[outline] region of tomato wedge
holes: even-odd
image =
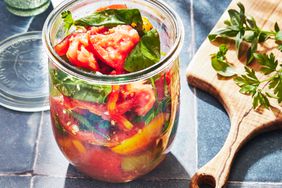
[[[99,70],[99,66],[97,61],[96,60],[92,51],[93,48],[89,41],[91,32],[94,32],[94,27],[92,28],[91,28],[90,32],[80,32],[74,33],[70,35],[65,38],[59,43],[54,47],[55,51],[61,56],[66,55],[70,63],[78,67],[89,69],[94,71],[98,71]],[[105,28],[99,27],[100,28],[95,28],[96,30],[95,32],[101,32],[105,30]]]
[[[127,9],[128,7],[124,4],[114,4],[112,5],[106,6],[98,8],[96,11],[96,12],[100,12],[105,10],[114,9]]]
[[[138,42],[139,42],[140,38],[137,31],[130,26],[128,25],[120,25],[111,29],[107,32],[103,34],[101,34],[91,35],[90,40],[93,46],[95,54],[99,59],[113,68],[118,71],[118,72],[123,71],[123,67],[125,60],[128,55]]]
[[[67,52],[69,47],[70,42],[69,40],[72,35],[68,35],[68,36],[63,39],[63,40],[54,47],[55,50],[59,56],[63,56],[66,55]]]

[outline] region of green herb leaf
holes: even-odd
[[[235,42],[235,44],[238,58],[240,54],[239,55],[240,51],[240,48],[243,41],[243,35],[245,35],[240,32],[239,31],[236,37]]]
[[[50,73],[51,77],[51,81],[56,88],[65,96],[71,97],[75,99],[85,101],[99,103],[103,103],[105,102],[108,95],[110,94],[111,90],[111,86],[103,85],[97,85],[91,84],[81,80],[75,78],[66,74],[61,71],[57,70],[51,70]]]
[[[274,26],[274,28],[275,32],[279,32],[280,30],[280,28],[277,22],[276,22]]]
[[[249,48],[247,52],[247,65],[248,65],[253,62],[254,58],[254,54],[257,50],[258,44],[258,38],[255,38],[252,42],[250,47]]]
[[[267,75],[275,71],[276,71],[277,65],[278,67],[278,62],[275,58],[274,54],[272,52],[269,56],[266,54],[259,54],[255,53],[254,56],[257,59],[259,64],[262,65],[261,71],[265,74]]]
[[[106,135],[105,135],[96,129],[85,117],[77,113],[72,111],[68,111],[68,113],[70,113],[72,117],[74,117],[79,123],[80,128],[81,128],[88,131],[97,133],[98,134],[106,139],[111,139]]]
[[[282,69],[281,69],[270,82],[269,84],[269,88],[274,90],[274,94],[277,96],[278,102],[279,103],[281,103],[282,101]]]
[[[234,79],[235,83],[241,88],[240,91],[241,93],[245,94],[249,94],[254,95],[256,93],[257,89],[260,84],[260,82],[256,76],[254,70],[251,69],[247,67],[245,67],[246,74],[244,75],[239,76]]]
[[[77,20],[75,20],[75,25],[84,26],[100,26],[113,27],[119,25],[136,25],[136,29],[139,33],[139,34],[143,33],[143,23],[141,15],[139,10],[137,9],[110,9],[108,10],[101,11],[99,12],[95,12],[90,15]]]
[[[282,53],[282,44],[278,45],[278,51],[279,49]]]
[[[282,31],[278,31],[275,36],[275,40],[278,41],[282,41]]]
[[[210,41],[214,41],[217,37],[234,37],[238,34],[239,30],[235,28],[232,28],[231,26],[229,27],[220,29],[213,33],[209,35],[208,36],[208,37]]]
[[[56,115],[55,114],[53,118],[55,125],[55,126],[60,134],[63,135],[67,134],[66,133],[64,129],[59,120],[59,117]]]
[[[161,58],[160,51],[160,40],[159,35],[156,29],[152,29],[144,34],[139,42],[136,46],[131,52],[126,59],[124,66],[124,69],[129,72],[134,72],[145,69],[146,68],[160,61],[160,56]]]
[[[212,54],[211,56],[211,60],[212,66],[217,73],[222,76],[226,77],[230,77],[235,75],[236,73],[236,71],[230,66],[226,60],[226,54],[228,50],[226,46],[227,45],[222,45],[219,47],[219,51],[215,54]]]
[[[259,90],[254,94],[253,99],[253,108],[256,109],[259,107],[269,108],[270,106],[269,100],[268,99],[266,95],[261,92],[261,90]]]
[[[240,10],[240,14],[243,15],[245,14],[245,9],[244,5],[240,2],[238,2],[237,5],[238,6]]]
[[[68,33],[68,32],[70,29],[73,24],[74,26],[74,21],[72,15],[72,13],[71,12],[67,10],[67,11],[62,12],[61,15],[62,18],[64,22],[64,28],[66,33]]]

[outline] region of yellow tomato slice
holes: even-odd
[[[80,141],[76,140],[72,140],[72,142],[75,147],[79,152],[79,153],[83,153],[82,154],[86,152],[86,149],[85,148]]]
[[[112,148],[112,150],[116,153],[124,155],[133,154],[139,151],[140,151],[144,150],[147,146],[154,142],[155,139],[160,136],[165,120],[165,115],[164,113],[160,113],[146,126],[136,134],[133,136],[123,141],[118,145]]]

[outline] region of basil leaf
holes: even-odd
[[[64,96],[71,97],[75,99],[85,101],[99,103],[103,103],[105,102],[108,95],[110,94],[111,90],[111,86],[101,85],[97,85],[91,84],[81,80],[75,78],[66,74],[61,71],[57,70],[51,70],[50,73],[53,84]]]
[[[71,115],[79,122],[80,128],[87,131],[94,132],[99,135],[108,140],[109,139],[110,139],[109,137],[101,132],[97,129],[83,116],[77,113],[70,111],[69,110],[70,115]]]
[[[119,25],[130,25],[135,26],[136,30],[141,34],[143,33],[143,24],[142,17],[139,10],[137,9],[111,9],[102,11],[99,12],[95,12],[90,15],[74,21],[75,25],[84,26],[100,26],[113,27]]]
[[[129,72],[133,72],[141,70],[151,66],[152,65],[160,61],[160,56],[161,58],[160,51],[160,38],[158,33],[156,29],[153,29],[148,32],[146,32],[134,49],[131,52],[126,59],[124,66],[124,69]]]
[[[64,22],[64,28],[66,32],[67,34],[68,32],[73,24],[74,24],[74,21],[72,15],[70,11],[65,11],[61,13],[61,16]]]

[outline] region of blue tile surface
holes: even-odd
[[[14,112],[0,107],[0,120],[1,125],[0,138],[0,173],[20,173],[33,171],[32,170],[34,160],[36,140],[37,138],[37,133],[40,122],[41,113],[24,113]]]
[[[30,184],[31,176],[3,176],[1,177],[0,178],[0,184],[2,188],[16,188],[20,187],[22,188],[26,188],[30,187]]]
[[[138,180],[130,183],[122,184],[116,184],[106,183],[98,181],[88,179],[66,178],[43,177],[39,176],[35,176],[33,180],[34,188],[48,188],[52,187],[61,188],[87,188],[91,187],[104,188],[130,188],[134,187],[139,188],[172,188],[176,187],[179,188],[187,188],[189,184],[189,181],[185,180],[176,180],[170,181],[172,180],[154,181],[148,181]]]
[[[226,138],[229,131],[230,124],[226,113],[219,102],[208,94],[202,91],[198,90],[197,93],[198,101],[197,99],[198,109],[198,166],[200,167],[207,163],[220,149],[223,145],[224,141]]]
[[[23,18],[14,15],[9,12],[8,11],[5,7],[5,5],[4,0],[1,0],[0,3],[0,15],[1,19],[0,24],[0,41],[14,34],[22,33],[27,31],[32,20],[32,18],[30,17]]]
[[[251,181],[274,182],[282,182],[282,147],[281,143],[282,139],[282,131],[278,130],[263,134],[254,138],[244,147],[242,149],[239,153],[234,163],[231,173],[230,180]]]

